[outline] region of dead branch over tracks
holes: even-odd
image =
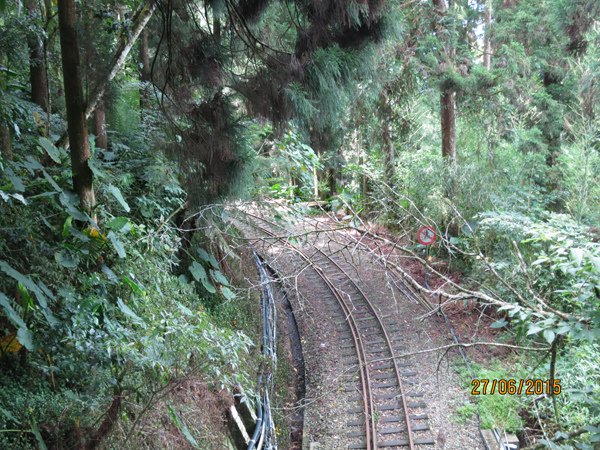
[[[271,243],[280,241],[284,247],[300,257],[308,270],[307,275],[324,284],[339,307],[338,312],[349,329],[351,341],[356,353],[360,378],[360,389],[362,396],[362,422],[363,432],[355,432],[348,435],[356,438],[364,435],[364,440],[350,444],[348,448],[364,448],[368,449],[401,447],[413,449],[418,445],[430,445],[435,442],[430,437],[415,437],[415,433],[429,430],[427,423],[413,423],[413,421],[426,421],[428,416],[421,411],[425,406],[423,402],[415,401],[410,402],[404,385],[402,368],[406,368],[408,363],[399,362],[395,342],[388,331],[389,325],[365,292],[355,281],[342,262],[335,259],[316,246],[310,246],[310,252],[290,242],[287,236],[280,236],[267,227],[284,228],[257,215],[245,211],[244,213],[254,220],[244,222],[260,232],[256,240],[264,241],[265,235]],[[357,422],[350,422],[348,426],[357,426]],[[261,221],[265,226],[258,225],[255,221]],[[413,376],[414,372],[407,371],[408,376]],[[419,398],[421,394],[411,394]]]

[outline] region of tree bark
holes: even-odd
[[[96,147],[104,149],[108,149],[108,140],[106,122],[106,114],[105,109],[104,102],[100,102],[94,112],[95,137],[95,143]]]
[[[140,43],[140,52],[139,56],[140,64],[140,80],[141,84],[140,89],[140,106],[142,110],[148,109],[150,105],[149,85],[151,77],[151,73],[149,55],[148,35],[148,31],[144,28]]]
[[[86,446],[86,450],[94,450],[99,447],[103,440],[110,432],[117,421],[122,402],[122,397],[119,395],[115,395],[102,423],[100,425],[89,441]]]
[[[483,64],[486,69],[489,70],[491,69],[492,45],[491,33],[492,19],[492,0],[485,0],[484,13],[485,28],[483,56]]]
[[[85,115],[85,102],[83,92],[81,74],[82,72],[76,26],[77,17],[76,13],[75,0],[59,0],[58,5],[59,26],[64,85],[68,127],[68,134],[71,145],[70,150],[74,191],[79,195],[81,207],[89,213],[95,205],[95,197],[93,187],[93,175],[88,163],[91,157]]]
[[[46,112],[49,106],[48,93],[48,84],[44,48],[43,44],[38,36],[33,34],[28,37],[30,72],[31,98],[33,102],[37,104]],[[27,0],[26,6],[29,19],[33,22],[39,19],[40,14],[36,0]]]
[[[12,161],[13,157],[12,150],[12,140],[10,132],[10,128],[6,122],[2,121],[0,124],[0,147],[1,153],[3,157],[6,161]]]
[[[441,132],[442,144],[442,157],[453,164],[456,160],[456,90],[450,86],[442,88],[440,99]],[[449,66],[454,66],[455,50],[449,42],[444,42],[444,48],[445,58],[444,65]],[[433,0],[434,5],[440,18],[443,18],[447,13],[447,6],[445,0]],[[438,21],[434,27],[439,40],[442,40],[442,28]]]
[[[384,157],[384,181],[389,187],[393,186],[394,165],[394,150],[392,141],[390,124],[392,119],[392,109],[389,103],[388,95],[385,87],[381,92],[379,97],[380,103],[380,115],[382,139],[382,150]]]
[[[456,162],[456,92],[452,89],[446,89],[442,91],[440,98],[441,116],[442,151],[442,156],[452,162]]]

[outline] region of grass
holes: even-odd
[[[510,432],[515,432],[521,429],[523,425],[523,420],[519,414],[522,407],[522,398],[516,395],[501,395],[497,393],[484,395],[472,396],[470,401],[457,408],[453,421],[463,425],[477,413],[479,414],[482,428],[487,429],[497,428]],[[484,367],[473,363],[471,367],[477,379],[507,379],[527,376],[519,363],[510,364],[502,361],[495,360],[490,362],[490,367]],[[472,376],[464,364],[455,368],[469,393],[472,388]]]

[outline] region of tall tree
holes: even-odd
[[[7,123],[2,119],[0,119],[0,153],[2,157],[9,161],[13,159],[12,150],[12,139],[10,133],[10,129]]]
[[[86,120],[90,118],[102,99],[110,83],[125,64],[128,56],[136,41],[152,16],[157,7],[157,0],[147,0],[142,3],[133,20],[131,30],[121,41],[113,57],[109,71],[100,78],[89,96],[89,100],[85,106],[84,115]],[[66,133],[56,142],[60,146],[69,146],[69,137]]]
[[[85,109],[85,118],[89,118],[101,100],[109,84],[124,65],[131,50],[156,9],[158,1],[154,0],[148,0],[143,2],[136,14],[131,31],[122,41],[116,50],[111,68],[104,78],[99,81],[92,93]]]
[[[12,139],[8,119],[6,112],[0,109],[0,155],[6,160],[12,160],[13,157],[12,152]],[[3,91],[5,88],[5,79],[0,75],[0,105],[2,105],[4,101],[4,95]],[[1,47],[0,50],[0,66],[4,66],[4,54]]]
[[[142,110],[147,109],[150,104],[150,96],[149,85],[151,78],[151,71],[149,53],[149,38],[147,29],[144,29],[141,36],[139,51],[140,85],[140,106]]]
[[[440,114],[442,145],[442,156],[452,162],[456,162],[456,90],[452,83],[443,82],[440,95]],[[453,68],[455,56],[455,49],[450,41],[447,37],[447,32],[442,25],[443,19],[447,16],[448,6],[445,0],[432,0],[438,17],[435,23],[435,31],[438,38],[443,46],[443,60],[440,64],[440,70],[443,74]]]
[[[77,31],[77,20],[75,0],[60,0],[58,4],[58,11],[62,61],[65,97],[66,104],[73,182],[74,191],[79,195],[81,207],[90,213],[95,204],[95,197],[93,187],[93,174],[88,164],[91,154],[88,139],[88,135],[85,116],[85,99],[83,93],[82,80],[81,76],[82,72]]]
[[[381,127],[381,133],[382,149],[384,160],[384,181],[389,186],[393,186],[394,165],[394,151],[391,126],[390,122],[391,122],[393,112],[391,107],[388,93],[385,86],[380,92],[379,101],[379,108]]]
[[[38,32],[31,32],[28,38],[28,43],[30,59],[30,73],[31,95],[32,101],[40,106],[44,111],[48,111],[49,107],[47,71],[46,70],[44,46]],[[40,18],[41,14],[37,0],[26,0],[26,7],[28,16],[32,23],[38,23]]]
[[[486,69],[489,70],[491,69],[492,46],[492,34],[491,30],[492,26],[492,0],[485,0],[484,7],[484,35],[483,58],[483,64]]]

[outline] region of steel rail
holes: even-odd
[[[331,283],[324,271],[311,260],[314,254],[309,257],[299,249],[271,231],[252,222],[252,225],[265,233],[282,241],[300,255],[319,275],[327,285],[342,308],[350,325],[357,352],[362,354],[362,359],[359,355],[359,363],[365,366],[363,382],[363,398],[367,401],[367,390],[370,401],[372,437],[374,448],[377,448],[377,429],[374,419],[371,388],[371,381],[366,366],[368,362],[362,341],[355,320],[349,307],[337,288]],[[413,450],[415,446],[404,386],[391,340],[379,314],[366,294],[347,272],[344,268],[319,248],[315,247],[316,253],[318,252],[322,255],[343,274],[353,285],[376,320],[377,325],[383,334],[385,344],[389,350],[395,375],[400,393],[403,412],[406,425],[406,432],[408,440],[408,449]],[[245,214],[260,220],[268,224],[285,230],[285,228],[254,214],[244,211]],[[367,426],[367,448],[369,448],[369,426]]]
[[[370,381],[367,366],[366,352],[359,334],[357,325],[347,305],[339,292],[320,267],[316,266],[305,253],[293,245],[284,241],[287,246],[298,254],[315,272],[323,281],[341,307],[345,317],[349,319],[349,325],[357,354],[358,359],[363,397],[366,441],[366,446],[367,450],[373,450],[377,449],[377,434]],[[266,234],[279,239],[273,232],[256,224],[250,224]]]
[[[373,314],[380,329],[383,334],[386,343],[389,349],[401,396],[401,400],[405,417],[405,421],[407,426],[407,434],[409,446],[409,449],[414,449],[414,441],[406,398],[406,394],[398,366],[397,360],[393,346],[386,329],[380,316],[365,293],[345,270],[334,260],[328,255],[320,249],[316,248],[317,252],[318,251],[340,270],[350,281],[363,298],[365,302]]]

